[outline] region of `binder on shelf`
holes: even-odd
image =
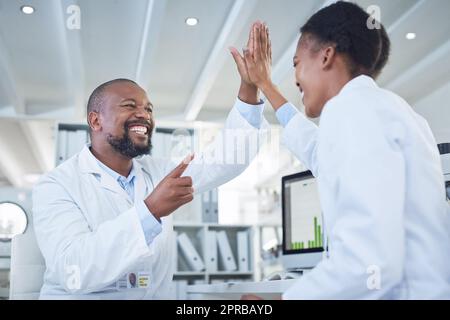
[[[217,188],[210,191],[211,193],[211,202],[210,206],[211,216],[210,222],[218,223],[218,190]]]
[[[249,246],[248,231],[240,231],[238,232],[237,233],[237,249],[238,263],[239,271],[242,272],[249,272]]]
[[[217,239],[216,232],[214,231],[207,231],[206,234],[205,246],[206,248],[206,267],[209,272],[216,272],[218,269],[218,260]]]
[[[205,270],[205,266],[203,261],[189,238],[185,233],[182,233],[177,236],[177,240],[179,247],[185,258],[188,264],[193,271],[201,271]]]
[[[67,148],[68,144],[67,131],[63,130],[65,131],[59,131],[58,134],[58,143],[56,165],[58,165],[66,160],[67,158],[66,153],[67,155]]]
[[[229,242],[225,231],[218,231],[216,234],[218,247],[222,264],[222,268],[226,271],[236,271],[237,269],[236,262],[232,252],[231,247]]]
[[[89,140],[88,134],[88,130],[86,125],[69,124],[58,124],[57,140],[56,161],[56,166],[68,159],[82,150],[84,146]]]
[[[202,221],[204,222],[213,223],[217,223],[218,221],[218,189],[212,189],[214,190],[207,191],[202,194]]]
[[[202,221],[205,222],[210,222],[211,213],[210,212],[211,207],[210,209],[211,196],[210,191],[207,191],[202,194]]]
[[[73,142],[72,140],[70,144],[71,152],[70,150],[69,158],[81,151],[85,145],[88,141],[88,132],[85,130],[76,130],[73,134]]]
[[[69,130],[71,131],[67,131],[67,143],[68,145],[66,151],[66,159],[68,159],[82,150],[87,141],[87,132],[84,130]]]

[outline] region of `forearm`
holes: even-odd
[[[260,103],[259,95],[259,91],[257,87],[254,85],[242,81],[240,87],[238,95],[239,99],[244,102],[248,104],[256,105]]]
[[[269,81],[270,82],[263,83],[260,88],[263,93],[267,99],[268,99],[275,111],[276,111],[282,106],[288,102],[287,100],[273,83]]]
[[[260,147],[265,141],[264,137],[270,126],[264,118],[259,129],[251,125],[241,114],[238,110],[237,105],[235,105],[228,116],[224,129],[220,131],[212,143],[201,152],[197,154],[195,159],[186,170],[184,175],[192,177],[195,193],[198,194],[208,190],[213,189],[229,181],[242,173],[256,156]]]

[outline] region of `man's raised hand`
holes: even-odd
[[[234,47],[230,47],[229,50],[233,57],[237,67],[239,73],[241,77],[242,82],[249,85],[254,85],[249,77],[247,69],[243,55]],[[254,43],[253,39],[250,37],[251,33],[250,34],[247,43],[246,47],[242,50],[249,50],[253,51],[253,47]],[[255,22],[252,26],[252,30],[255,24]]]
[[[158,220],[163,217],[168,215],[183,205],[193,200],[193,194],[194,192],[192,178],[190,177],[181,177],[181,176],[195,156],[191,155],[186,158],[162,180],[160,182],[152,192],[144,201],[150,211]]]

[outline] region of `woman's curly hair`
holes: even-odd
[[[381,72],[388,60],[390,52],[390,41],[384,26],[377,20],[376,27],[370,28],[368,26],[369,19],[373,19],[369,14],[356,4],[342,1],[339,1],[320,10],[311,17],[300,30],[303,35],[307,35],[311,37],[320,45],[334,45],[337,52],[345,55],[351,76],[355,76],[363,74],[376,78]]]

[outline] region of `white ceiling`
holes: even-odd
[[[300,107],[298,93],[293,80],[292,57],[301,26],[311,14],[330,1],[306,0],[102,0],[38,0],[20,1],[0,0],[0,148],[0,180],[16,185],[24,183],[17,176],[33,175],[53,167],[54,151],[53,127],[56,121],[84,121],[85,105],[90,92],[100,83],[114,78],[125,77],[138,81],[147,91],[155,107],[156,120],[160,123],[170,120],[222,121],[233,103],[239,86],[239,79],[232,59],[226,48],[231,45],[242,48],[246,42],[249,27],[255,19],[265,20],[271,29],[274,59],[274,77],[287,97]],[[450,82],[450,0],[361,0],[356,2],[366,9],[370,5],[378,5],[381,9],[381,19],[390,34],[392,45],[392,55],[389,63],[379,80],[380,84],[399,93],[412,104]],[[66,29],[67,6],[77,3],[81,10],[81,30]],[[26,3],[37,9],[33,15],[24,15],[19,7]],[[188,16],[198,17],[200,23],[195,27],[188,27],[184,22]],[[411,42],[405,39],[406,32],[417,32],[417,39]],[[274,115],[269,106],[266,110],[267,118],[274,123]]]

